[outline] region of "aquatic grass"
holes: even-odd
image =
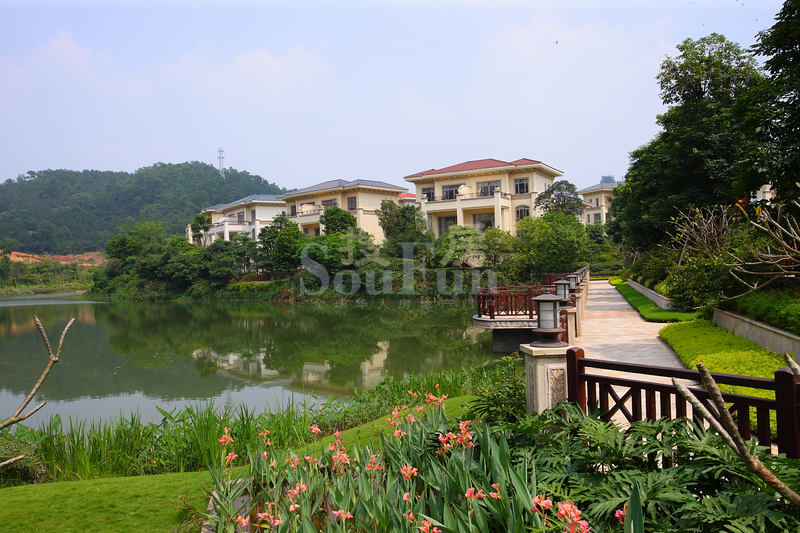
[[[37,454],[46,466],[48,478],[56,480],[72,480],[113,475],[138,475],[201,470],[217,459],[219,437],[228,426],[235,437],[234,452],[242,457],[264,441],[258,433],[268,427],[272,444],[277,447],[300,448],[314,440],[308,429],[312,423],[318,425],[324,434],[355,427],[384,415],[397,405],[409,402],[409,390],[434,392],[441,395],[459,396],[496,382],[503,370],[495,361],[471,368],[458,368],[427,376],[408,375],[401,378],[386,377],[373,391],[357,390],[349,402],[330,397],[320,405],[292,400],[283,404],[277,404],[268,411],[258,412],[244,405],[219,405],[209,402],[194,404],[182,409],[160,410],[161,422],[142,423],[139,413],[134,412],[103,423],[69,419],[65,425],[59,416],[54,416],[38,430],[26,428],[15,433],[16,437],[34,445]]]

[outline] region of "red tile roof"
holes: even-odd
[[[416,196],[414,193],[410,193],[406,192],[407,193],[401,193],[397,196],[400,198],[416,198]]]
[[[405,179],[415,178],[430,175],[464,172],[485,169],[514,166],[540,165],[549,166],[539,161],[526,158],[522,158],[511,162],[491,158],[464,162],[439,169],[432,169],[405,176]],[[560,173],[557,169],[549,167]]]

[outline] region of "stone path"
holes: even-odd
[[[618,291],[605,280],[590,281],[589,296],[583,319],[581,335],[575,339],[575,346],[583,348],[586,357],[614,360],[615,361],[648,365],[684,368],[681,362],[669,346],[659,339],[658,331],[668,324],[646,322]]]

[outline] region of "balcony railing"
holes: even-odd
[[[491,199],[498,195],[504,199],[511,199],[511,194],[507,192],[496,191],[492,194],[477,193],[453,194],[429,197],[423,196],[423,198],[427,198],[428,203],[438,202],[455,201],[458,199],[462,200],[479,199]]]

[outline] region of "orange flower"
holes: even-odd
[[[225,461],[227,465],[228,464],[236,458],[239,456],[233,452],[231,452],[225,457]]]
[[[418,472],[417,468],[412,467],[409,465],[404,465],[400,470],[401,474],[403,475],[403,479],[408,480],[412,477],[416,477]]]

